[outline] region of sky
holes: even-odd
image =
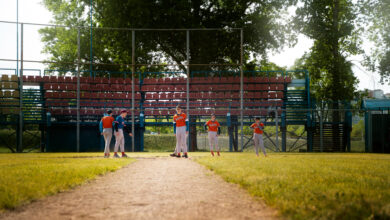
[[[42,5],[41,0],[19,0],[19,22],[49,24],[52,19],[52,14]],[[273,53],[269,55],[270,60],[280,66],[292,67],[296,59],[301,57],[305,52],[309,50],[314,42],[303,35],[299,35],[297,44],[292,48],[285,48],[277,53]],[[380,78],[379,74],[368,71],[358,63],[363,59],[361,55],[347,58],[354,63],[353,69],[355,76],[359,79],[358,90],[369,89],[382,89],[386,93],[390,93],[390,85],[381,85],[379,82]],[[43,46],[40,40],[40,36],[37,31],[42,26],[35,26],[25,25],[24,30],[24,60],[43,60],[48,56],[41,53]],[[16,59],[16,24],[5,24],[0,22],[0,59]],[[0,0],[0,21],[16,21],[16,0]],[[28,63],[24,62],[24,69],[32,69],[34,70],[24,71],[25,75],[36,74],[41,70],[45,69],[44,65],[36,63]],[[0,73],[9,74],[14,72],[5,69],[12,69],[16,68],[16,62],[12,62],[0,61]],[[369,51],[371,43],[365,40],[363,48]]]

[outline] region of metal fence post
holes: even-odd
[[[24,31],[24,26],[22,22],[21,24],[21,64],[20,68],[19,85],[19,93],[20,97],[19,104],[19,139],[17,147],[17,152],[22,152],[23,150],[23,68],[24,44],[23,46],[24,39],[23,35]]]
[[[80,60],[80,28],[78,28],[77,43],[77,55],[78,59],[77,64],[77,123],[77,132],[76,136],[77,148],[77,152],[80,152]]]
[[[135,103],[134,98],[135,100],[135,90],[134,82],[135,76],[134,78],[135,70],[135,32],[133,29],[132,34],[132,135],[133,133],[132,140],[132,152],[136,151],[135,150],[135,119],[134,121],[135,114],[134,109]]]
[[[244,97],[243,88],[243,29],[241,29],[240,36],[240,117],[241,123],[240,121],[241,137],[241,153],[243,150],[244,144],[244,140],[243,123],[243,107],[244,109],[243,102],[243,95]]]
[[[186,30],[186,45],[187,63],[187,73],[186,92],[186,98],[187,118],[189,126],[188,131],[188,137],[187,141],[188,143],[187,147],[188,149],[186,150],[190,151],[191,148],[190,143],[191,145],[190,136],[191,138],[190,131],[190,125],[191,121],[190,118],[189,99],[189,89],[190,71],[190,45],[189,47],[190,39],[190,34],[189,30]],[[179,151],[178,153],[180,153]]]

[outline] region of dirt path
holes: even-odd
[[[276,211],[267,207],[262,203],[250,197],[246,192],[235,185],[226,183],[222,179],[198,164],[187,159],[167,158],[144,158],[114,173],[109,174],[89,183],[66,192],[37,201],[11,212],[3,213],[0,218],[5,219],[198,219],[275,219]]]

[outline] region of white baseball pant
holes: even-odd
[[[120,147],[121,152],[124,152],[124,142],[125,144],[124,140],[123,129],[118,129],[118,132],[116,136],[114,137],[116,137],[116,141],[114,149],[114,152],[118,152],[118,148],[120,145]]]
[[[212,151],[214,150],[214,146],[217,151],[220,151],[220,148],[218,146],[218,139],[217,132],[211,131],[208,132],[208,137],[210,149]]]
[[[261,147],[261,149],[264,155],[266,155],[265,147],[264,146],[262,134],[260,134],[254,133],[253,138],[255,147],[256,155],[260,154],[259,153],[259,147]]]
[[[104,128],[103,131],[103,135],[105,142],[105,147],[104,152],[105,154],[109,154],[110,152],[110,145],[112,137],[112,128]]]
[[[187,149],[186,126],[182,126],[180,127],[176,127],[176,153],[181,153],[179,152],[187,153]]]

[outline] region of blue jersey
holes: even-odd
[[[116,121],[113,123],[118,123],[118,129],[123,129],[124,125],[125,126],[124,122],[125,124],[125,121],[122,116],[118,115],[120,116],[117,116]]]

